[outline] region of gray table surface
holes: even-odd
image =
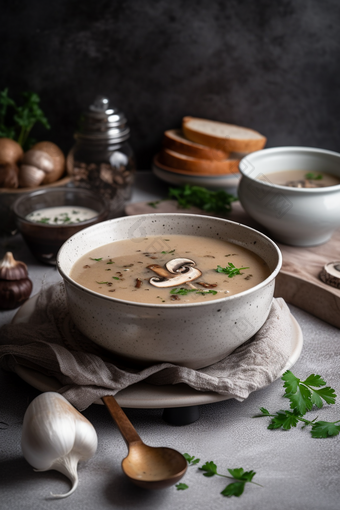
[[[219,477],[207,478],[194,466],[190,466],[183,480],[189,487],[186,491],[178,491],[173,487],[159,491],[148,491],[135,487],[123,475],[120,465],[127,452],[125,444],[104,406],[94,405],[83,412],[97,430],[99,442],[97,453],[89,462],[79,466],[79,485],[75,493],[66,499],[52,500],[49,492],[60,493],[69,490],[69,481],[57,471],[35,473],[22,456],[20,444],[23,416],[28,405],[39,392],[20,379],[17,375],[0,370],[0,509],[61,509],[84,510],[97,508],[104,509],[181,509],[208,508],[212,510],[221,508],[274,510],[278,509],[338,510],[340,506],[340,436],[326,439],[313,439],[308,429],[302,430],[300,426],[290,431],[272,431],[267,429],[268,419],[252,419],[262,405],[271,411],[288,408],[288,401],[282,398],[283,388],[281,379],[259,392],[252,393],[244,403],[232,400],[201,406],[201,415],[199,420],[189,425],[178,427],[167,424],[162,418],[162,409],[126,409],[126,413],[145,442],[155,446],[169,446],[200,458],[200,465],[213,459],[221,473],[227,473],[227,469],[239,467],[256,471],[255,481],[264,487],[249,484],[241,497],[228,499],[219,494],[229,481]],[[312,373],[319,373],[339,394],[340,390],[340,331],[295,307],[290,306],[291,312],[301,326],[304,339],[302,354],[292,370],[299,377],[304,378]],[[43,284],[61,280],[55,268],[39,264],[29,252],[20,235],[0,239],[0,255],[12,250],[16,258],[26,262],[34,285],[32,295],[38,292]],[[132,201],[152,200],[165,195],[167,186],[149,173],[140,173],[137,179]],[[322,420],[332,421],[340,419],[340,404],[336,404],[309,414]],[[16,311],[0,312],[0,325],[10,322]]]

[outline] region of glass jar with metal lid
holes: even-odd
[[[74,186],[95,190],[105,197],[110,203],[110,218],[122,214],[125,202],[131,197],[132,187],[135,171],[135,163],[133,151],[128,142],[130,131],[124,113],[115,108],[111,108],[106,97],[98,96],[88,110],[82,115],[79,131],[74,134],[76,142],[67,157],[67,169],[72,178]]]

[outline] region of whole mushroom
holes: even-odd
[[[20,187],[32,187],[39,186],[44,180],[45,176],[52,172],[54,168],[53,160],[49,155],[44,152],[37,150],[32,149],[25,153],[20,166],[19,173],[19,183]]]
[[[0,138],[0,188],[17,188],[19,184],[18,181],[18,175],[19,171],[18,164],[21,159],[23,155],[23,151],[21,147],[18,143],[11,139],[7,138]]]
[[[65,170],[65,156],[58,146],[51,142],[45,141],[36,144],[27,152],[24,154],[19,171],[19,187],[33,187],[52,183],[58,180],[63,174]]]
[[[48,184],[56,181],[61,178],[65,171],[65,158],[64,154],[59,147],[55,144],[51,142],[47,141],[39,142],[32,147],[32,150],[36,150],[41,151],[48,155],[52,158],[53,162],[53,170],[50,172],[45,174],[42,184]]]
[[[19,143],[9,138],[0,138],[0,165],[9,164],[17,164],[22,159],[23,155],[23,150]]]

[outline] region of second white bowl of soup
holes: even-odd
[[[129,364],[145,365],[160,362],[168,362],[197,369],[210,365],[222,359],[255,334],[265,322],[269,313],[273,297],[275,278],[281,267],[281,254],[274,242],[254,229],[226,220],[204,216],[181,214],[149,214],[110,220],[84,230],[75,235],[64,244],[58,254],[57,267],[65,282],[69,311],[76,326],[91,340],[115,354],[120,361]]]
[[[340,153],[315,148],[301,147],[277,147],[258,151],[248,155],[240,161],[241,178],[238,189],[238,195],[244,209],[256,220],[267,229],[270,234],[275,240],[294,246],[310,246],[322,244],[329,240],[333,233],[340,225]]]

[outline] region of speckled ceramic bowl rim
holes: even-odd
[[[120,299],[103,295],[87,288],[79,284],[65,274],[60,264],[60,256],[66,245],[74,240],[78,236],[83,235],[88,230],[98,228],[98,225],[91,226],[71,236],[63,245],[57,254],[56,263],[57,268],[63,279],[73,286],[90,294],[109,302],[117,302],[122,304],[146,308],[166,309],[187,308],[214,305],[223,302],[229,302],[250,294],[267,285],[276,277],[280,270],[282,265],[282,254],[278,247],[269,237],[254,229],[245,225],[225,219],[202,215],[198,216],[203,220],[208,218],[211,222],[212,217],[216,222],[227,223],[240,226],[242,228],[254,232],[271,244],[276,251],[278,259],[277,265],[270,275],[265,280],[253,287],[247,290],[231,296],[227,296],[223,298],[208,301],[208,302],[175,304],[142,303]],[[173,218],[176,217],[197,218],[198,215],[186,214],[180,213],[176,214],[170,213],[152,213],[145,215],[137,215],[132,217],[137,221],[146,216],[151,218],[158,217],[169,217]],[[109,223],[120,222],[129,217],[122,217],[109,220],[100,224]]]
[[[89,195],[94,196],[100,200],[101,198],[98,194],[94,194],[91,190],[80,188],[55,187],[55,188],[36,190],[21,196],[17,198],[13,204],[12,209],[16,217],[23,221],[32,225],[38,226],[44,228],[51,228],[53,229],[74,227],[80,225],[87,225],[92,226],[93,221],[96,221],[106,210],[108,212],[109,204],[103,200],[102,203],[102,211],[96,211],[97,214],[91,218],[78,223],[69,224],[65,225],[61,224],[56,225],[40,223],[27,219],[27,217],[20,214],[16,211],[16,207],[23,201],[32,196],[36,196],[42,194],[47,194],[54,193],[62,191],[68,191],[74,192],[78,194],[85,194]]]
[[[301,193],[310,194],[315,194],[327,192],[334,192],[340,190],[340,185],[328,186],[317,188],[295,188],[276,184],[260,180],[248,174],[246,170],[241,167],[247,163],[251,164],[267,157],[273,154],[283,154],[291,152],[291,153],[304,152],[311,155],[316,154],[334,156],[339,159],[339,168],[340,166],[340,153],[323,149],[295,146],[287,146],[285,147],[279,147],[263,149],[252,153],[242,158],[239,164],[239,168],[241,175],[250,179],[266,187],[281,190],[288,190],[292,193],[301,194]],[[340,178],[340,173],[338,177]]]

